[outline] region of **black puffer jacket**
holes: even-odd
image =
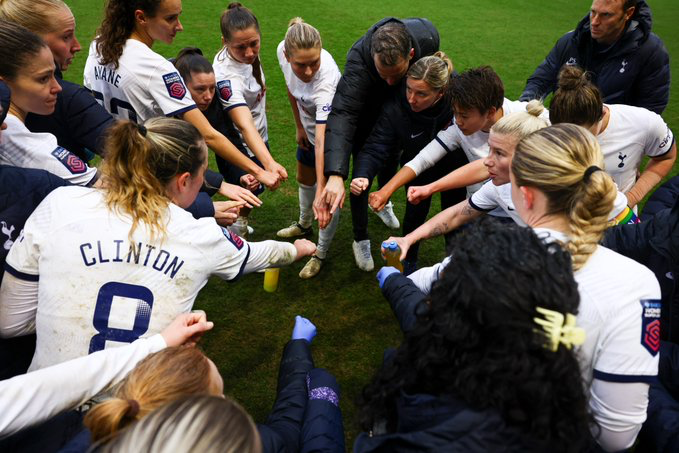
[[[593,81],[601,91],[605,102],[611,104],[623,104],[644,107],[661,115],[669,100],[670,76],[669,55],[663,43],[658,36],[651,32],[652,22],[651,10],[645,1],[639,1],[635,12],[621,38],[614,44],[606,48],[599,48],[591,37],[589,15],[582,19],[575,30],[567,33],[559,39],[551,51],[529,79],[520,100],[543,99],[556,89],[558,73],[564,64],[577,65],[591,72]]]
[[[353,177],[374,178],[386,162],[398,158],[402,150],[400,160],[402,165],[410,160],[436,136],[438,132],[451,122],[453,117],[452,107],[449,100],[445,97],[429,108],[420,112],[415,112],[411,109],[406,97],[406,84],[404,79],[399,85],[399,90],[394,96],[387,100],[375,125],[362,150],[355,158]]]
[[[386,23],[395,21],[404,23],[410,35],[414,52],[411,64],[423,56],[431,55],[439,50],[439,33],[429,20],[422,18],[403,19],[385,18],[370,28],[370,30],[354,44],[348,53],[343,75],[339,82],[332,104],[332,109],[327,121],[325,141],[325,175],[339,175],[346,179],[349,171],[349,157],[352,151],[360,149],[370,133],[388,96],[395,91],[395,87],[390,87],[377,73],[370,50],[372,36],[375,31]]]

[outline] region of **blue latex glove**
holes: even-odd
[[[381,268],[378,272],[376,277],[379,283],[379,287],[382,288],[385,282],[389,276],[395,273],[400,273],[400,271],[394,267],[392,266],[386,266]]]
[[[295,318],[295,325],[293,329],[292,336],[292,340],[302,339],[306,340],[310,343],[316,335],[317,331],[316,326],[312,322],[305,318],[298,315]]]

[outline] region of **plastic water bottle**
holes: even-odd
[[[400,260],[401,250],[397,243],[394,241],[386,241],[382,243],[382,248],[384,248],[384,257],[386,261],[387,266],[392,266],[399,270],[403,274],[403,266]]]
[[[270,268],[266,269],[264,277],[263,289],[267,292],[275,292],[277,289],[279,281],[280,268]]]

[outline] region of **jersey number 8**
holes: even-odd
[[[148,330],[154,299],[152,292],[147,287],[117,282],[108,282],[102,286],[98,294],[94,314],[93,324],[98,333],[91,338],[89,349],[89,354],[104,349],[107,341],[130,343],[136,340]],[[109,322],[113,301],[115,296],[138,300],[137,304],[133,328],[129,330],[109,327]]]

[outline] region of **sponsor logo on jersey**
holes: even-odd
[[[642,322],[641,343],[643,347],[647,349],[652,356],[656,356],[658,354],[660,346],[660,325],[661,303],[659,300],[641,300],[642,308]]]
[[[325,112],[330,112],[332,109],[331,104],[326,104],[322,107],[322,111]]]
[[[231,97],[233,93],[232,92],[231,84],[230,80],[222,80],[217,83],[217,88],[220,98],[224,101],[228,101]]]
[[[663,140],[659,146],[660,149],[664,148],[669,142],[672,136],[672,134],[668,126],[666,136]]]
[[[171,97],[179,100],[183,99],[187,91],[184,85],[183,81],[181,77],[177,72],[173,72],[162,76],[169,95]]]
[[[240,251],[243,247],[244,243],[243,239],[236,234],[232,232],[226,228],[222,227],[222,231],[225,237]]]
[[[78,157],[62,147],[59,146],[53,150],[51,154],[57,159],[68,169],[70,173],[75,174],[80,174],[84,173],[87,169],[87,165]]]

